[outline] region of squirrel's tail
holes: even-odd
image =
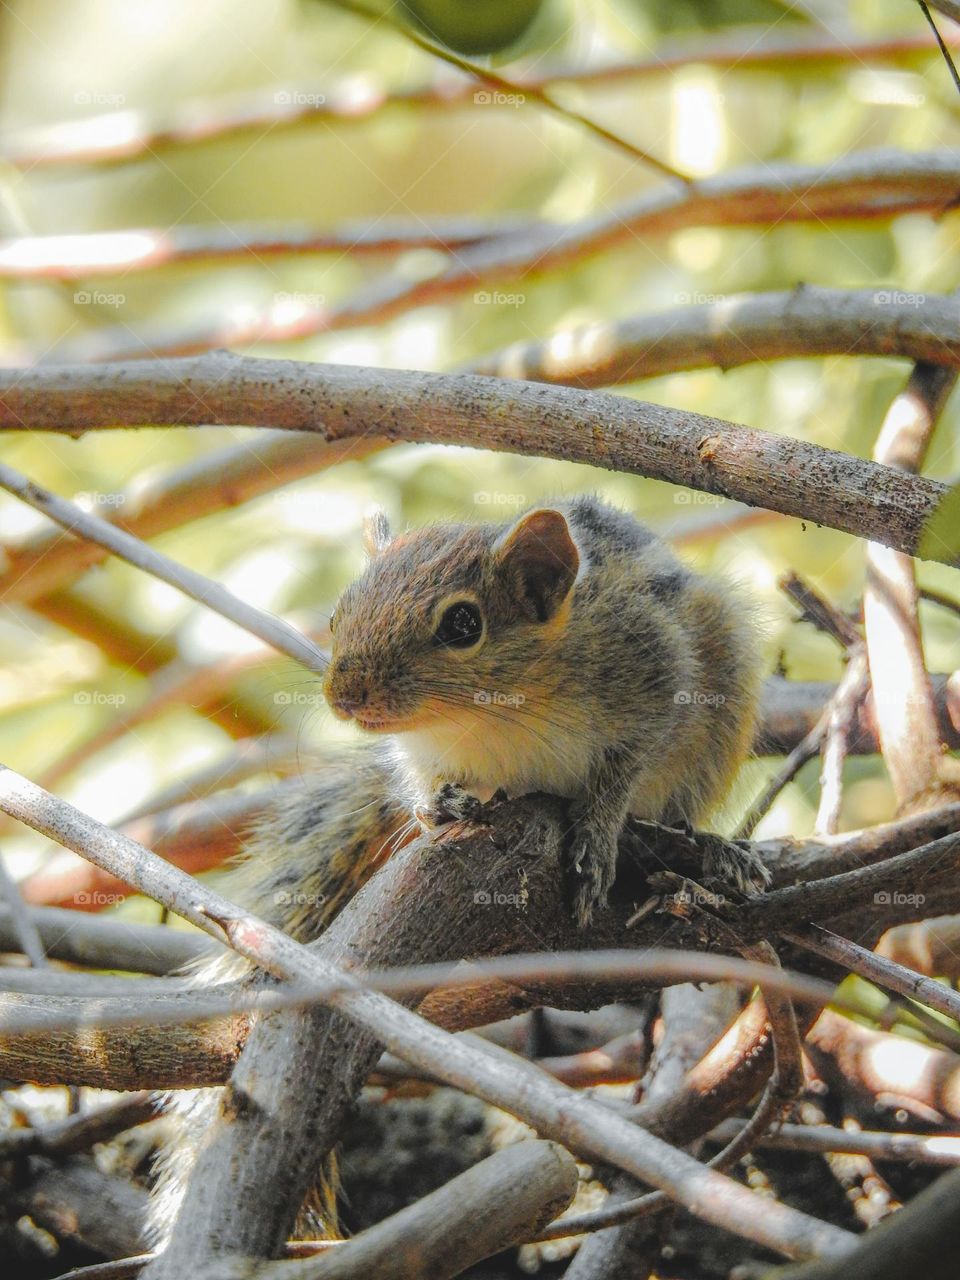
[[[378,745],[358,749],[324,767],[262,816],[218,885],[225,895],[303,942],[313,941],[392,852],[419,831],[410,814],[398,801],[389,755]],[[152,1196],[148,1229],[153,1245],[160,1249],[170,1232],[205,1133],[218,1112],[222,1090],[216,1087],[174,1092],[163,1097],[172,1132],[158,1158],[156,1187]],[[297,1230],[301,1238],[335,1234],[336,1172],[332,1159],[324,1166]],[[191,965],[188,973],[198,987],[242,979],[253,967],[234,952]]]

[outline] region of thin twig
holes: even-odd
[[[6,908],[0,908],[0,932],[6,922],[9,926],[18,949],[23,953],[34,968],[44,968],[49,964],[42,936],[34,919],[25,904],[19,887],[10,874],[2,855],[0,855],[0,896]]]
[[[4,464],[0,464],[0,486],[77,536],[97,543],[134,566],[173,586],[194,600],[256,635],[267,644],[315,672],[323,672],[326,667],[326,659],[319,649],[281,619],[260,610],[239,599],[220,584],[173,560],[107,521],[86,512],[76,505],[45,490]]]
[[[889,959],[879,956],[856,943],[836,935],[818,926],[812,926],[803,932],[791,931],[784,935],[794,944],[834,961],[871,982],[916,1001],[956,1021],[960,1021],[960,995],[950,987],[929,977],[916,973]]]
[[[392,12],[355,0],[329,0],[337,7],[377,23],[384,23],[417,47],[474,78],[518,99],[521,103],[527,98],[567,121],[577,125],[628,155],[656,169],[660,174],[683,183],[692,183],[692,179],[625,138],[579,112],[560,103],[549,90],[536,84],[521,85],[500,73],[464,58],[445,46],[425,37],[409,23],[394,18]]]

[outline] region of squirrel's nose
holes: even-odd
[[[340,697],[333,699],[332,703],[333,709],[347,716],[354,714],[365,706],[367,699],[365,692],[362,696],[356,697]]]
[[[328,671],[324,684],[324,690],[331,707],[337,715],[344,717],[352,716],[366,707],[370,699],[371,686],[368,674],[360,663],[350,657],[344,656],[334,661]]]

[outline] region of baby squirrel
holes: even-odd
[[[363,575],[344,592],[331,619],[333,649],[323,688],[333,713],[371,734],[387,734],[408,807],[429,823],[469,816],[498,790],[514,796],[538,790],[569,798],[569,851],[575,917],[582,925],[604,904],[615,876],[618,837],[629,814],[670,823],[695,823],[722,798],[751,741],[759,677],[752,626],[729,590],[686,569],[651,531],[627,515],[586,497],[527,512],[507,524],[437,525],[391,539],[386,523],[378,517],[368,540],[369,563]]]
[[[367,527],[368,567],[342,595],[331,620],[332,650],[323,690],[334,713],[377,739],[306,782],[297,799],[265,818],[224,883],[224,891],[303,941],[312,941],[391,852],[426,826],[469,816],[494,793],[549,792],[568,799],[572,911],[582,925],[604,904],[615,876],[618,837],[628,814],[673,824],[695,824],[723,797],[752,740],[760,667],[750,617],[728,588],[691,571],[642,523],[587,496],[530,511],[506,523],[436,525],[393,537],[380,516]],[[201,1090],[176,1103],[182,1135],[167,1150],[152,1218],[158,1243],[171,1223],[205,1125],[216,1112],[217,1090]],[[230,956],[207,964],[197,980],[207,984],[243,973],[245,962]],[[316,1214],[302,1218],[297,1230],[313,1234],[333,1216],[329,1176]],[[722,869],[746,888],[764,880],[764,870],[745,856],[744,864]]]

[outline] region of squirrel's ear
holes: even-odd
[[[383,510],[378,508],[370,514],[364,517],[362,524],[362,539],[364,548],[369,557],[374,557],[388,545],[391,540],[391,531],[387,515]]]
[[[579,555],[565,518],[559,511],[548,509],[537,509],[525,515],[508,531],[497,548],[497,561],[510,579],[511,588],[521,607],[532,618],[544,622],[554,615],[567,596],[575,580],[579,565]]]

